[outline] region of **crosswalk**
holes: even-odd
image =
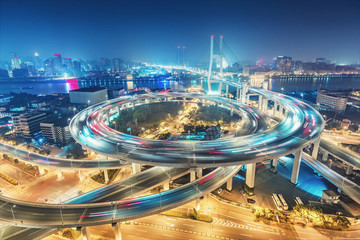
[[[267,230],[266,230],[259,226],[258,227],[254,226],[246,225],[238,223],[237,223],[227,220],[215,217],[212,217],[213,221],[212,223],[218,225],[219,225],[236,228],[253,231],[255,231],[273,234],[278,235],[282,235],[282,231],[278,229],[274,228],[270,228]]]
[[[239,228],[250,230],[255,230],[253,231],[259,230],[258,228],[254,227],[250,227],[250,226],[237,223],[227,220],[218,218],[216,217],[212,217],[213,219],[213,224],[221,225],[230,227]]]

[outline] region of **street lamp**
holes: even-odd
[[[74,107],[73,109],[74,117],[75,115],[76,107]]]
[[[303,99],[304,94],[302,93],[301,92],[302,101]]]
[[[89,107],[90,105],[90,99],[87,101],[88,105]]]
[[[14,207],[15,209],[16,205],[13,205],[11,208],[11,212],[13,217],[14,223],[16,221],[13,209]]]
[[[281,89],[281,90],[283,94],[284,89],[283,86]]]

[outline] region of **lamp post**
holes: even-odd
[[[13,205],[11,208],[11,212],[13,217],[14,223],[16,221],[13,209],[14,207],[15,209],[16,205]]]
[[[73,109],[74,116],[75,116],[76,108],[75,106]]]

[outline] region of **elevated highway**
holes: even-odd
[[[318,138],[324,128],[324,122],[320,114],[310,106],[293,98],[281,94],[254,88],[249,89],[254,92],[279,102],[286,110],[285,119],[277,125],[262,132],[230,139],[221,139],[210,141],[162,141],[142,138],[118,132],[103,123],[108,116],[110,111],[114,108],[118,111],[125,109],[130,105],[134,106],[139,102],[144,103],[153,101],[152,99],[171,99],[185,98],[202,99],[215,102],[220,106],[231,106],[232,108],[253,110],[243,104],[233,100],[212,96],[179,93],[149,94],[137,96],[131,99],[117,99],[93,106],[81,112],[73,118],[70,124],[70,129],[75,139],[86,147],[94,151],[112,158],[120,158],[132,163],[147,164],[158,166],[177,167],[211,167],[240,165],[273,159],[293,152],[304,147]],[[254,117],[260,118],[255,112]]]
[[[218,168],[201,178],[181,187],[160,193],[147,196],[139,197],[117,201],[96,203],[76,204],[46,204],[26,202],[1,196],[0,197],[0,204],[1,208],[0,215],[0,220],[10,225],[37,228],[56,228],[86,226],[106,224],[138,218],[158,213],[183,205],[211,192],[214,189],[220,186],[226,182],[228,177],[234,175],[240,170],[241,166],[234,166],[232,167],[222,167]]]

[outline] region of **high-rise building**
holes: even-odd
[[[295,60],[297,61],[293,61],[293,70],[296,71],[302,70],[303,62],[299,60]]]
[[[74,75],[78,77],[80,76],[81,72],[81,65],[79,61],[74,61],[73,64]]]
[[[107,58],[100,58],[100,70],[104,71],[109,69],[111,65],[110,62],[111,61]]]
[[[45,72],[49,75],[51,75],[55,74],[54,59],[51,58],[44,61],[44,68]]]
[[[11,117],[13,122],[15,135],[18,136],[24,137],[26,139],[30,139],[39,134],[41,129],[40,127],[40,123],[46,120],[46,113],[25,113],[23,114],[14,115]]]
[[[290,72],[292,70],[291,67],[292,57],[282,56],[278,56],[275,61],[276,61],[275,65],[276,67],[276,71],[283,72],[281,73]]]
[[[65,58],[64,60],[65,72],[68,73],[72,73],[73,71],[73,64],[71,58]]]
[[[40,53],[36,52],[34,54],[34,65],[37,70],[38,70],[44,67],[44,65],[40,58],[39,54]]]
[[[17,58],[15,53],[11,53],[11,66],[12,70],[15,69],[21,69],[21,60],[18,58]]]
[[[54,56],[54,66],[55,70],[57,73],[61,73],[62,69],[62,58],[60,53],[55,53]]]
[[[114,58],[113,61],[113,71],[115,72],[119,72],[121,68],[121,66],[122,60],[119,58]]]

